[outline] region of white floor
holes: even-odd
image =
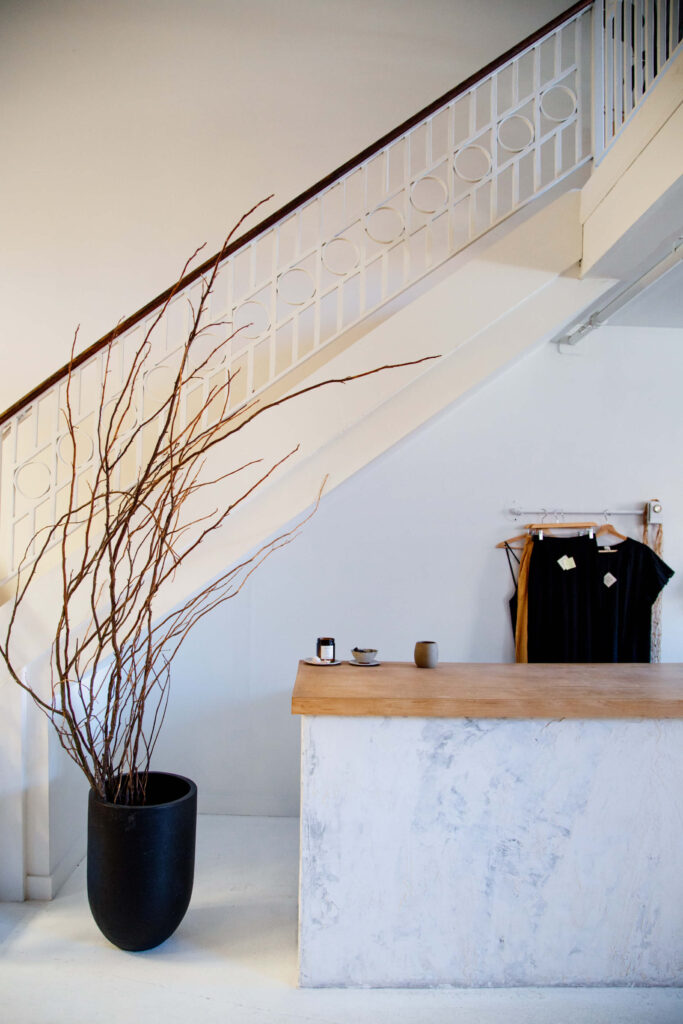
[[[0,1021],[4,1024],[135,1024],[142,1019],[150,1024],[210,1024],[409,1024],[629,1024],[683,1024],[683,989],[345,990],[299,990],[296,986],[296,935],[298,819],[199,816],[196,883],[191,907],[176,934],[158,949],[132,955],[115,949],[99,934],[90,916],[85,893],[85,865],[81,864],[54,902],[0,905]]]

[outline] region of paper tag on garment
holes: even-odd
[[[603,580],[605,586],[609,588],[610,587],[617,582],[617,578],[611,573],[609,572],[604,575]]]
[[[559,559],[557,561],[561,568],[566,571],[572,569],[576,568],[576,564],[574,558],[570,556],[564,555]]]

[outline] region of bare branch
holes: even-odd
[[[264,413],[332,384],[344,385],[378,373],[421,364],[425,359],[389,365],[308,385],[272,401],[250,398],[235,408],[231,394],[236,374],[223,366],[219,383],[215,362],[238,332],[228,333],[224,321],[208,321],[208,304],[226,248],[237,230],[258,204],[235,226],[212,265],[205,272],[190,307],[191,325],[178,355],[171,386],[153,409],[145,409],[144,382],[150,367],[154,336],[180,290],[175,286],[142,338],[117,388],[112,380],[112,341],[103,360],[95,432],[95,454],[86,494],[80,476],[77,453],[79,433],[73,398],[73,375],[69,370],[64,395],[65,434],[71,445],[64,509],[53,525],[38,532],[30,541],[18,571],[16,589],[0,651],[12,677],[52,721],[64,750],[80,766],[90,785],[102,798],[124,803],[144,802],[147,772],[168,704],[173,659],[196,622],[238,594],[252,574],[276,551],[293,541],[320,505],[324,481],[310,511],[292,527],[225,570],[171,613],[160,613],[162,595],[178,570],[211,535],[226,527],[232,513],[261,488],[298,450],[298,445],[260,468],[261,456],[247,459],[232,453],[231,441]],[[14,641],[40,572],[55,548],[59,555],[61,601],[54,627],[51,664],[52,698],[47,700],[27,681],[13,652]],[[208,496],[230,477],[236,482],[233,497],[199,507],[191,499]],[[205,464],[209,451],[223,444],[221,472],[209,476]],[[195,359],[197,340],[218,329],[223,338]],[[121,481],[121,473],[134,452],[142,453],[133,479]],[[200,393],[191,411],[185,398]],[[183,278],[198,249],[182,269]]]

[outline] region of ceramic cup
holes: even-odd
[[[355,660],[360,664],[371,664],[375,662],[377,658],[378,649],[360,649],[356,647],[351,652]]]
[[[416,666],[420,668],[435,668],[438,663],[438,644],[434,641],[420,641],[415,644],[414,657]]]

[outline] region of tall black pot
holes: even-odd
[[[197,806],[197,787],[191,780],[173,774],[149,772],[147,788],[147,803],[139,806],[124,806],[103,801],[92,790],[89,795],[88,816],[87,886],[90,906],[95,921],[102,932],[114,945],[126,950],[139,951],[155,947],[169,937],[179,925],[188,907],[193,887]]]

